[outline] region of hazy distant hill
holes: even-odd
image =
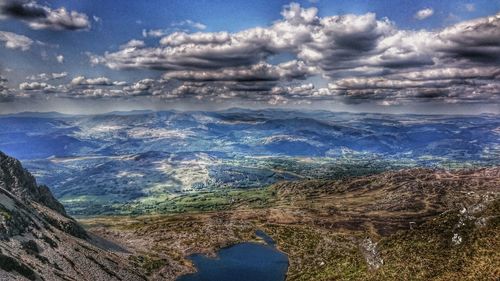
[[[169,196],[195,190],[225,187],[245,188],[265,186],[283,180],[315,178],[332,179],[348,176],[370,174],[393,169],[412,167],[443,167],[448,168],[498,165],[500,157],[500,118],[496,115],[465,116],[433,115],[398,115],[335,113],[326,111],[252,110],[234,108],[221,112],[138,111],[80,116],[63,115],[55,113],[26,113],[0,117],[0,149],[22,160],[24,165],[43,183],[51,187],[56,197],[64,203],[71,214],[108,213],[122,212],[120,207],[134,201]]]

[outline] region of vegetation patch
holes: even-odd
[[[467,216],[457,211],[448,212],[425,223],[411,231],[401,232],[393,236],[380,240],[380,251],[386,263],[371,278],[375,280],[497,280],[500,275],[500,259],[498,251],[500,247],[500,217],[500,200],[496,200],[484,211],[478,214]],[[484,226],[480,223],[484,221]]]
[[[365,261],[354,240],[347,236],[318,229],[307,226],[290,226],[273,224],[265,226],[266,231],[277,242],[279,249],[288,254],[290,261],[287,279],[292,281],[325,280],[361,280],[366,276],[367,268]]]
[[[137,256],[130,256],[129,259],[137,266],[141,268],[145,271],[147,275],[151,275],[154,272],[160,269],[167,264],[166,260],[157,257],[146,255],[141,255]]]

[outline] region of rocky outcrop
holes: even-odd
[[[115,252],[109,248],[104,248],[102,243],[96,244],[76,221],[67,215],[63,207],[53,196],[48,187],[37,185],[33,176],[21,166],[18,161],[0,152],[0,280],[146,280],[141,274],[134,269],[127,259],[127,255],[122,252]]]
[[[19,200],[35,207],[42,206],[51,209],[40,213],[45,220],[55,227],[67,233],[80,238],[87,238],[87,234],[84,230],[75,220],[68,216],[62,204],[56,200],[48,187],[44,185],[38,185],[35,178],[25,169],[24,169],[19,161],[0,152],[0,187],[14,195]]]
[[[8,191],[21,200],[32,200],[56,211],[66,216],[66,212],[63,205],[56,200],[47,186],[43,185],[38,186],[35,179],[27,170],[23,168],[21,164],[18,160],[6,155],[0,151],[0,187]]]

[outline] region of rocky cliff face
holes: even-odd
[[[17,199],[26,204],[41,208],[47,208],[54,212],[40,212],[43,218],[53,226],[67,233],[80,238],[87,238],[88,236],[82,227],[73,219],[67,215],[63,205],[55,199],[48,187],[44,185],[37,185],[36,179],[25,169],[24,169],[19,161],[0,152],[0,187],[11,194]]]
[[[16,159],[9,157],[0,151],[0,187],[8,191],[21,200],[30,200],[41,204],[58,212],[63,215],[66,215],[65,209],[53,196],[48,187],[43,185],[38,186],[34,177],[26,170],[22,166],[20,162]]]
[[[0,152],[0,280],[144,280],[145,278],[131,268],[125,253],[113,251],[100,240],[97,246],[97,239],[90,237],[76,221],[68,216],[63,207],[53,196],[47,186],[37,185],[35,178],[23,168],[20,162]]]

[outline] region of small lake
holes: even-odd
[[[262,244],[247,242],[238,244],[219,250],[216,258],[210,258],[204,255],[196,254],[189,256],[197,269],[196,273],[185,275],[178,278],[177,281],[284,281],[288,267],[288,256],[276,249],[274,241],[262,231],[257,231],[256,235],[262,238],[268,244]]]

